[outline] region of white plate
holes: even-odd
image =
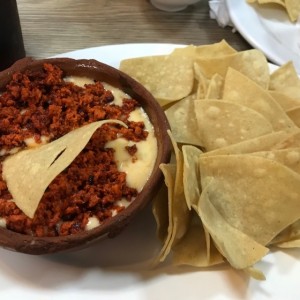
[[[246,0],[226,0],[227,7],[233,24],[243,37],[254,47],[262,50],[269,59],[269,60],[278,65],[282,65],[288,61],[292,60],[299,74],[300,74],[300,23],[298,22],[294,24],[289,21],[287,13],[282,9],[276,6],[247,4]]]
[[[87,249],[71,253],[42,256],[33,256],[15,253],[0,248],[0,299],[60,300],[77,299],[133,300],[202,299],[273,299],[300,299],[299,285],[300,271],[300,251],[292,250],[281,252],[274,252],[266,256],[257,266],[267,275],[267,281],[261,282],[250,279],[242,272],[236,271],[226,266],[207,269],[166,267],[158,269],[147,268],[147,263],[158,249],[158,242],[155,236],[155,225],[149,205],[129,226],[119,237],[111,240],[103,240],[96,245]],[[122,45],[108,46],[82,50],[59,55],[75,58],[94,58],[117,67],[122,58],[129,57],[169,53],[176,46],[168,44],[128,44]]]

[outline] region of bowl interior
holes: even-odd
[[[66,58],[57,58],[41,60],[34,60],[26,58],[17,62],[10,68],[0,73],[0,93],[11,79],[13,74],[17,71],[23,72],[27,69],[34,70],[38,70],[42,69],[44,63],[48,63],[55,64],[63,70],[66,77],[71,75],[88,77],[100,81],[108,83],[122,90],[140,103],[144,109],[153,125],[158,147],[156,161],[151,175],[144,187],[133,202],[125,209],[115,216],[110,218],[101,225],[93,229],[75,234],[66,236],[50,237],[36,237],[17,233],[0,227],[0,246],[14,251],[32,254],[45,254],[85,247],[95,242],[104,237],[114,237],[128,224],[132,217],[138,213],[156,194],[162,182],[162,174],[159,168],[160,163],[168,163],[171,151],[171,146],[167,130],[169,127],[168,122],[162,109],[153,97],[143,86],[127,75],[116,69],[107,65],[94,60],[77,60]]]

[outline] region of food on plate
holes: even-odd
[[[266,119],[270,122],[274,131],[277,131],[295,127],[295,124],[291,120],[286,114],[277,102],[272,97],[266,89],[264,89],[249,78],[250,77],[245,76],[238,71],[232,68],[229,68],[226,75],[224,82],[223,92],[222,97],[228,101],[234,103],[243,105],[256,111],[262,115]],[[247,93],[243,94],[245,90]]]
[[[300,2],[297,0],[247,0],[248,3],[268,4],[272,5],[276,5],[281,8],[285,9],[289,17],[289,18],[292,22],[296,22],[298,19],[300,15]]]
[[[296,71],[292,63],[290,62],[289,62],[279,68],[274,72],[271,74],[270,81],[270,90],[282,93],[283,94],[290,98],[295,100],[299,100],[300,84],[298,76]],[[283,83],[286,82],[286,84]]]
[[[245,75],[264,88],[267,88],[269,84],[269,72],[266,58],[261,51],[254,49],[251,50],[238,52],[237,53],[209,58],[206,58],[202,56],[198,56],[195,60],[195,64],[205,78],[210,78],[217,74],[218,74],[224,78],[229,67],[239,70],[239,72]]]
[[[195,100],[194,105],[200,138],[201,146],[205,148],[208,151],[216,149],[240,142],[248,138],[253,138],[272,132],[272,127],[269,121],[256,111],[247,107],[236,103],[232,103],[226,100],[216,100],[211,99],[207,100]],[[174,120],[172,120],[171,125],[172,126]]]
[[[292,108],[286,111],[287,114],[291,120],[293,120],[294,123],[299,127],[300,127],[300,106],[299,106]]]
[[[141,58],[123,60],[121,63],[120,69],[129,74],[134,74],[134,78],[140,82],[151,91],[155,98],[162,103],[168,104],[170,102],[178,100],[190,94],[193,86],[193,68],[192,70],[193,59],[188,56],[161,56],[148,57],[147,59]],[[165,78],[162,82],[161,78]]]
[[[152,123],[140,103],[109,83],[81,76],[66,76],[64,71],[55,64],[45,63],[42,70],[32,69],[14,73],[11,79],[1,91],[0,98],[1,107],[0,114],[1,134],[0,141],[1,147],[0,214],[1,226],[10,230],[30,236],[47,237],[65,236],[94,229],[122,211],[135,201],[151,174],[157,157],[157,141]]]
[[[116,123],[116,120],[105,120],[91,123],[76,129],[51,142],[39,147],[30,148],[9,156],[2,162],[2,176],[7,185],[8,191],[11,193],[13,201],[23,213],[32,219],[33,218],[40,201],[46,189],[56,176],[69,166],[84,148],[96,130],[104,124],[109,122]],[[117,123],[122,124],[122,122]]]
[[[187,56],[193,59],[194,84],[189,94],[164,106],[165,112],[171,127],[171,136],[175,157],[170,164],[161,165],[167,189],[154,200],[153,210],[163,245],[155,260],[160,263],[170,256],[173,264],[185,264],[202,267],[228,262],[234,268],[243,270],[257,279],[265,279],[264,275],[255,265],[275,246],[283,248],[300,246],[300,162],[299,93],[294,92],[299,89],[300,81],[292,64],[288,63],[271,73],[266,59],[260,51],[254,50],[236,52],[223,41],[217,44],[201,46],[190,46],[176,49],[166,57],[175,57]],[[156,59],[144,57],[143,61],[149,61],[148,68],[153,69],[152,62]],[[131,76],[136,76],[138,69],[125,69]],[[129,60],[125,63],[133,65],[136,59]],[[157,73],[163,66],[156,66]],[[169,81],[168,89],[173,88]],[[163,77],[159,85],[163,86]]]
[[[273,91],[269,91],[270,94],[275,100],[283,109],[285,111],[287,111],[291,109],[296,108],[299,106],[300,106],[300,97],[297,97],[293,98],[281,92],[275,90]]]

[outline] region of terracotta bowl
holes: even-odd
[[[169,127],[168,122],[162,109],[152,96],[141,84],[122,72],[114,68],[94,60],[77,60],[65,58],[57,58],[41,60],[34,60],[27,58],[17,62],[7,70],[0,72],[0,93],[11,79],[13,74],[17,71],[23,71],[27,69],[36,70],[42,69],[43,64],[46,62],[54,64],[58,66],[65,72],[66,76],[72,75],[85,76],[106,82],[122,90],[138,101],[147,113],[154,127],[158,148],[156,160],[153,172],[142,190],[137,197],[127,208],[120,212],[115,216],[110,218],[101,225],[91,230],[67,236],[49,237],[36,237],[17,233],[2,227],[0,229],[0,246],[13,251],[31,254],[46,254],[86,247],[99,240],[106,237],[114,237],[120,233],[128,224],[135,215],[139,213],[158,191],[163,179],[159,166],[162,163],[168,163],[170,156],[171,146],[167,131]]]

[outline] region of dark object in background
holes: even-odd
[[[0,0],[0,70],[4,70],[13,64],[17,60],[21,58],[25,57],[25,51],[18,12],[16,0]]]

